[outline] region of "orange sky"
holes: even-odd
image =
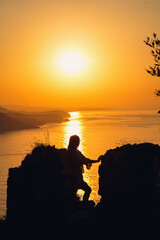
[[[0,13],[1,19],[1,42],[0,47],[1,57],[0,62],[1,66],[0,105],[9,105],[13,104],[18,105],[46,106],[59,108],[86,107],[115,107],[128,108],[159,107],[160,99],[153,94],[154,90],[160,86],[160,79],[150,76],[145,70],[153,61],[149,48],[145,45],[143,41],[147,36],[151,36],[153,32],[157,33],[160,39],[159,25],[160,21],[159,9],[160,11],[160,0],[83,0],[79,1],[75,0],[29,0],[25,1],[17,0],[2,0]],[[59,55],[70,49],[75,49],[82,52],[87,58],[88,64],[85,70],[80,73],[69,75],[58,70],[55,62]]]

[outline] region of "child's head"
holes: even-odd
[[[77,149],[80,143],[80,139],[79,136],[75,135],[72,135],[70,138],[69,142],[68,149]]]

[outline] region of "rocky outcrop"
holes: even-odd
[[[128,221],[132,220],[137,222],[143,220],[154,219],[160,214],[159,203],[160,198],[159,193],[159,187],[160,179],[159,175],[160,171],[160,146],[149,143],[142,143],[144,144],[124,145],[124,146],[109,150],[106,153],[103,157],[101,164],[99,167],[99,194],[102,196],[101,201],[97,209],[98,209],[99,217],[101,218],[116,219],[120,222],[124,220],[124,219]]]
[[[118,226],[122,227],[127,225],[134,226],[136,222],[157,221],[160,215],[159,199],[160,200],[159,178],[160,160],[160,146],[148,143],[142,144],[127,145],[114,149],[108,150],[104,156],[99,167],[99,193],[102,197],[98,205],[94,208],[94,202],[90,202],[86,205],[80,202],[76,194],[77,190],[73,179],[63,174],[65,159],[66,149],[57,149],[53,146],[48,146],[40,145],[33,149],[32,153],[27,155],[19,167],[9,169],[7,196],[7,221],[13,223],[27,223],[52,225],[56,222],[56,226],[68,226],[73,230],[73,222],[79,231],[83,226],[88,233],[88,228],[101,229],[105,225],[104,231],[114,229]]]
[[[54,147],[41,145],[33,149],[32,153],[27,155],[19,167],[9,169],[8,185],[7,194],[7,217],[8,221],[13,222],[33,222],[37,223],[37,221],[43,222],[56,221],[56,222],[61,221],[62,222],[68,215],[72,208],[76,209],[76,207],[79,201],[76,195],[76,191],[75,186],[72,180],[68,177],[63,174],[64,162],[66,149],[57,149]]]

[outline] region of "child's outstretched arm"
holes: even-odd
[[[87,159],[89,163],[95,163],[100,162],[103,156],[104,155],[100,155],[97,160],[95,160]]]

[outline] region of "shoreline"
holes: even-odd
[[[59,110],[55,110],[42,112],[18,112],[6,109],[7,108],[0,107],[0,134],[6,133],[7,132],[23,130],[28,129],[33,129],[38,128],[43,125],[49,123],[60,123],[64,122],[69,121],[70,115],[68,112]]]

